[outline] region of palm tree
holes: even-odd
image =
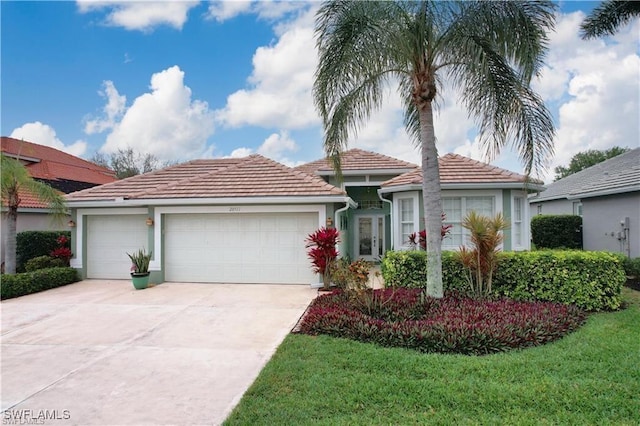
[[[540,98],[530,89],[530,80],[540,71],[548,40],[546,32],[554,27],[554,4],[546,1],[530,2],[493,1],[455,2],[384,2],[331,1],[323,3],[317,13],[315,26],[319,59],[314,85],[314,99],[324,124],[324,147],[327,157],[332,159],[336,173],[340,176],[340,154],[346,147],[350,133],[355,133],[381,104],[385,90],[392,83],[397,83],[399,92],[404,101],[405,124],[408,132],[422,149],[423,194],[427,239],[428,269],[427,294],[434,297],[443,296],[440,231],[442,208],[433,111],[445,77],[463,94],[461,100],[476,121],[483,149],[492,157],[509,142],[516,148],[528,174],[543,169],[553,151],[554,130],[552,117]]]
[[[640,15],[640,2],[636,1],[615,1],[609,0],[601,3],[598,7],[594,8],[581,25],[581,35],[583,39],[588,39],[610,35],[614,35],[620,27],[628,23],[631,19]]]
[[[3,205],[6,204],[7,212],[7,227],[5,261],[5,272],[12,274],[16,272],[16,237],[17,211],[21,201],[19,195],[21,189],[33,195],[39,200],[49,205],[51,211],[55,218],[60,218],[66,214],[65,200],[61,195],[50,186],[44,183],[34,180],[29,174],[25,167],[17,160],[1,154],[1,192]]]

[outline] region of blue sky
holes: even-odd
[[[97,151],[107,153],[129,146],[139,151],[152,153],[161,159],[175,161],[206,157],[237,156],[258,152],[290,166],[322,157],[321,128],[313,107],[310,92],[316,59],[313,41],[313,13],[318,3],[290,2],[124,2],[120,1],[64,2],[2,2],[1,134],[49,145],[89,159]],[[556,34],[552,34],[548,65],[541,79],[534,84],[552,110],[557,122],[556,155],[550,165],[566,164],[574,153],[587,149],[604,149],[615,145],[637,147],[639,143],[639,22],[627,26],[614,38],[584,42],[577,35],[577,27],[596,2],[560,2]],[[392,95],[381,110],[350,144],[418,163],[419,155],[402,129],[400,102]],[[475,140],[475,128],[453,96],[447,97],[435,121],[440,153],[453,152],[485,160]],[[514,155],[507,151],[493,161],[497,165],[516,171],[522,170]]]

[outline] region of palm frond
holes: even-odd
[[[636,1],[613,1],[609,0],[603,2],[593,10],[582,23],[580,27],[580,34],[583,39],[590,39],[615,34],[619,28],[626,24],[634,18],[640,16],[640,2]]]

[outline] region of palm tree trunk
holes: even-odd
[[[9,205],[7,215],[7,229],[5,253],[5,273],[10,274],[15,274],[16,270],[16,240],[17,218],[17,207]]]
[[[439,298],[443,297],[441,246],[442,209],[441,190],[438,159],[433,121],[433,112],[431,102],[427,102],[419,108],[420,130],[420,136],[422,152],[423,190],[423,199],[426,235],[427,267],[427,296]]]

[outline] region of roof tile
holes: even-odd
[[[355,148],[341,153],[341,168],[343,172],[347,171],[370,170],[379,170],[383,173],[385,169],[392,170],[404,169],[409,170],[419,168],[416,164],[410,163],[381,154]],[[332,172],[333,168],[329,160],[325,158],[301,165],[294,169],[300,171],[310,174],[320,174],[323,172]]]

